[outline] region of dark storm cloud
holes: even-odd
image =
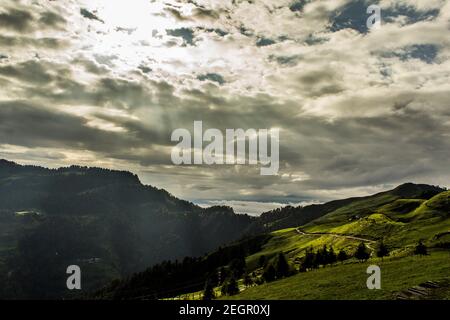
[[[134,81],[130,81],[121,79],[109,78],[100,78],[95,84],[87,86],[72,79],[68,78],[63,78],[57,79],[54,90],[48,90],[48,88],[34,88],[29,91],[34,95],[38,94],[43,97],[50,99],[55,102],[64,102],[70,104],[76,105],[80,103],[95,106],[109,106],[117,108],[126,109],[138,108],[149,104],[151,100],[151,93],[147,91],[143,86]]]
[[[95,130],[85,127],[83,119],[65,114],[59,113],[41,106],[23,101],[0,101],[0,135],[1,143],[34,147],[44,146],[47,147],[59,147],[76,146],[76,144],[84,140],[85,142],[91,139],[97,139],[96,134],[100,133]]]
[[[308,156],[303,162],[300,167],[311,175],[312,179],[303,183],[311,187],[329,189],[347,187],[353,187],[400,181],[409,177],[417,177],[444,170],[450,144],[447,138],[440,133],[449,131],[440,120],[430,116],[425,112],[401,112],[388,117],[382,117],[351,119],[344,119],[329,123],[313,118],[303,122],[298,126],[297,133],[310,138],[299,146],[300,152]],[[295,159],[283,158],[295,164]]]
[[[137,108],[148,105],[152,100],[152,94],[142,85],[135,81],[117,78],[105,77],[100,77],[94,84],[86,85],[76,80],[69,65],[57,64],[48,61],[30,60],[20,63],[0,66],[0,76],[9,80],[13,79],[20,80],[25,90],[24,95],[30,98],[40,98],[47,99],[55,103],[60,103],[77,105],[81,103],[86,105],[99,106],[111,106],[124,109]],[[84,66],[86,70],[100,76],[105,75],[108,71],[100,66],[89,60],[83,59],[77,59],[73,62]],[[29,86],[26,84],[34,84],[34,86]]]
[[[15,85],[17,90],[23,87],[23,94],[32,101],[46,101],[44,104],[74,106],[82,105],[129,110],[143,107],[150,108],[164,108],[173,106],[177,101],[173,94],[173,87],[163,82],[148,82],[152,87],[144,86],[135,81],[113,78],[101,77],[92,85],[84,85],[76,80],[69,66],[56,64],[45,61],[37,61],[33,60],[13,65],[0,66],[0,77],[10,80],[14,79],[20,81],[20,86]],[[124,149],[134,147],[145,147],[154,144],[170,144],[170,134],[173,127],[169,125],[161,132],[148,127],[145,121],[132,120],[118,116],[109,116],[101,112],[90,113],[90,118],[102,120],[121,128],[127,132],[121,134],[122,139],[133,141],[133,143],[124,143]],[[87,132],[100,132],[104,139],[112,139],[117,140],[118,133],[112,133],[87,127],[85,119],[56,112],[52,120],[58,121],[54,118],[63,115],[63,121],[69,119],[74,122],[72,126],[66,125],[73,128],[76,124],[78,132],[82,132],[84,127]],[[50,109],[42,109],[40,105],[34,106],[25,104],[20,101],[12,105],[19,105],[17,120],[21,117],[35,119],[37,114],[45,114],[50,113]],[[99,151],[106,152],[107,144],[104,140],[105,145],[101,148],[94,144],[92,151]],[[88,61],[81,59],[76,63],[87,64],[88,70],[92,68]],[[9,108],[10,113],[3,114],[6,118],[10,117],[14,109]],[[84,139],[81,136],[80,140],[85,145],[90,138]],[[151,90],[155,91],[155,99]],[[63,139],[58,135],[55,139]],[[146,162],[152,162],[149,158]],[[171,159],[166,157],[167,162]]]
[[[16,9],[10,9],[5,12],[0,13],[0,27],[11,29],[15,31],[26,31],[30,29],[34,19],[31,13],[27,11]]]
[[[280,103],[268,95],[261,94],[250,97],[241,96],[231,97],[225,97],[221,96],[217,86],[214,85],[204,86],[203,90],[191,90],[183,92],[183,99],[178,99],[175,105],[179,106],[176,119],[182,123],[178,123],[179,127],[192,127],[193,120],[198,120],[199,114],[204,123],[205,127],[224,129],[229,128],[269,128],[273,126],[284,127],[286,123],[290,123],[292,118],[291,112],[296,109],[296,105],[291,103]],[[209,109],[205,113],[205,106],[213,106],[213,109]]]
[[[55,12],[51,11],[45,11],[40,13],[38,19],[35,18],[31,12],[19,9],[10,9],[0,14],[0,28],[5,28],[13,31],[22,32],[27,32],[47,28],[51,28],[58,29],[64,26],[67,20],[59,14]]]
[[[34,148],[41,147],[86,150],[103,154],[117,159],[138,160],[148,163],[169,163],[171,159],[164,155],[152,154],[151,145],[155,143],[159,135],[152,130],[136,124],[129,123],[128,127],[139,131],[138,136],[133,132],[126,134],[102,130],[88,126],[85,118],[51,110],[41,105],[22,101],[0,101],[0,144],[7,144],[23,146]],[[144,148],[145,152],[136,154],[130,151],[134,148]],[[110,118],[117,121],[117,118]]]
[[[154,144],[171,145],[170,136],[171,128],[167,128],[158,131],[151,127],[144,121],[117,116],[106,113],[95,112],[93,113],[89,114],[97,119],[101,119],[126,129],[129,136],[136,140],[135,146],[139,147],[140,144],[142,147],[147,146]]]
[[[102,78],[98,83],[94,90],[93,95],[94,99],[98,101],[101,104],[105,104],[106,102],[110,102],[126,108],[131,106],[136,107],[142,106],[145,102],[145,100],[148,96],[148,94],[142,86],[136,82],[118,79],[108,78]]]
[[[0,76],[11,78],[15,78],[27,82],[32,82],[44,85],[52,81],[53,77],[42,64],[36,61],[32,60],[15,65],[0,66]]]
[[[352,188],[391,182],[396,183],[403,180],[421,177],[445,170],[450,145],[447,138],[441,132],[448,132],[444,119],[433,117],[424,112],[413,111],[409,106],[388,117],[382,116],[367,118],[337,119],[333,123],[319,117],[311,117],[293,118],[290,113],[297,108],[293,103],[281,105],[269,97],[251,98],[238,97],[230,100],[218,99],[198,91],[190,94],[203,104],[213,101],[221,107],[202,114],[202,119],[208,126],[220,128],[233,127],[238,123],[241,128],[261,128],[280,125],[282,127],[280,152],[282,169],[287,165],[294,171],[299,170],[308,173],[311,179],[299,182],[294,182],[278,177],[270,177],[262,183],[260,177],[250,174],[235,175],[224,168],[217,168],[216,178],[228,175],[243,188],[260,189],[268,185],[288,186],[294,184],[298,185],[300,190]],[[189,119],[183,127],[190,128],[192,122],[201,111],[193,102],[182,101],[184,114],[180,114],[182,119]],[[240,106],[237,110],[232,106]]]

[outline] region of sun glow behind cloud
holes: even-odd
[[[91,43],[94,54],[105,56],[113,56],[116,58],[115,65],[125,71],[135,68],[146,61],[154,61],[158,62],[174,60],[185,60],[189,57],[184,48],[168,48],[164,45],[167,40],[165,38],[167,30],[177,28],[178,24],[174,19],[163,14],[164,5],[160,2],[152,2],[144,0],[133,0],[132,3],[124,1],[94,0],[96,1],[85,1],[86,8],[95,13],[101,21],[92,21],[92,28],[97,31],[91,36]]]

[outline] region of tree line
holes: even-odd
[[[263,269],[261,277],[256,277],[255,272],[250,273],[246,272],[245,259],[234,260],[227,269],[221,268],[219,272],[222,277],[223,281],[216,281],[210,278],[206,281],[203,294],[203,299],[208,300],[213,299],[217,296],[213,287],[221,285],[220,290],[222,295],[234,295],[239,293],[239,288],[238,279],[244,274],[242,284],[247,287],[255,284],[259,285],[265,282],[270,282],[290,276],[297,272],[289,263],[283,252],[279,252],[274,258],[269,259],[264,255],[259,256],[258,267]],[[361,242],[353,253],[349,253],[343,249],[340,249],[337,254],[333,247],[325,245],[315,251],[310,247],[306,249],[305,256],[301,260],[298,272],[305,272],[322,267],[331,266],[337,263],[342,263],[348,259],[355,258],[361,262],[368,260],[371,256],[371,252],[364,242]],[[390,255],[390,250],[384,242],[380,240],[374,252],[377,257],[382,259]],[[414,248],[413,254],[422,256],[428,254],[427,248],[422,240]]]

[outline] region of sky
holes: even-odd
[[[202,205],[225,204],[254,215],[285,204],[307,204],[354,196],[361,196],[389,189],[407,181],[447,186],[450,176],[450,0],[257,0],[249,1],[229,0],[203,1],[199,0],[161,1],[140,0],[124,1],[98,0],[2,0],[0,4],[0,157],[20,163],[56,167],[74,164],[128,170],[138,174],[142,182],[166,189],[176,196]],[[258,166],[240,165],[204,165],[176,166],[171,163],[171,133],[178,128],[192,129],[194,120],[201,120],[206,128],[280,129],[280,167],[277,175],[261,176]],[[381,7],[381,27],[367,29],[367,7],[373,3]]]

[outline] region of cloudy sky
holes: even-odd
[[[167,189],[176,196],[203,204],[231,204],[240,212],[257,213],[284,203],[308,203],[377,192],[407,181],[422,182],[447,186],[450,176],[450,0],[251,0],[118,1],[104,0],[2,0],[0,6],[0,157],[26,164],[36,164],[53,167],[75,164],[130,170],[138,174],[144,183]],[[261,176],[256,166],[174,166],[171,162],[171,132],[177,128],[192,129],[194,120],[202,120],[206,128],[280,128],[280,170],[277,176]],[[367,6],[378,3],[382,10],[382,28],[367,30]]]

